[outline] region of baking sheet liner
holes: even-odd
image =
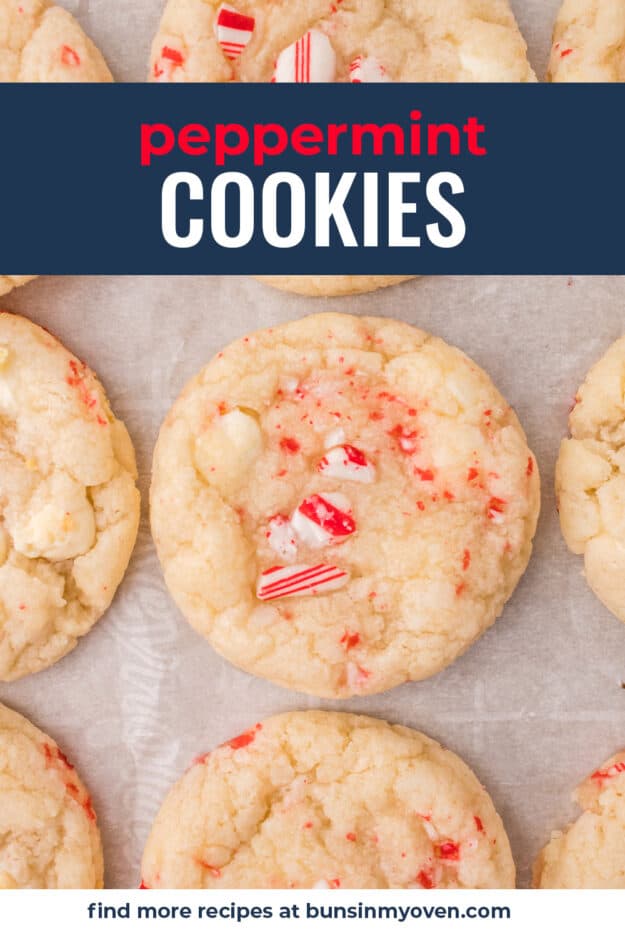
[[[107,887],[136,887],[143,845],[163,795],[195,756],[275,712],[319,706],[365,713],[418,728],[453,749],[472,766],[495,800],[510,836],[522,887],[529,884],[531,863],[551,832],[575,816],[569,793],[585,774],[625,744],[625,628],[595,599],[583,580],[581,560],[568,553],[560,535],[553,494],[554,465],[572,399],[588,368],[625,329],[624,278],[466,278],[426,278],[363,297],[314,300],[281,294],[246,277],[41,278],[0,301],[2,307],[26,315],[54,332],[99,373],[117,414],[126,421],[137,450],[143,498],[143,525],[128,573],[111,609],[71,655],[43,673],[0,687],[0,700],[19,710],[52,735],[75,763],[92,793],[104,838]],[[233,668],[185,623],[166,591],[148,529],[147,502],[151,456],[160,423],[185,382],[221,347],[245,332],[326,310],[402,318],[458,345],[486,370],[517,411],[539,460],[543,480],[543,510],[530,569],[498,622],[463,658],[437,677],[373,697],[333,703],[281,689]],[[161,12],[161,0],[67,0],[122,80],[144,80],[150,42]],[[551,26],[559,0],[517,0],[513,5],[528,40],[533,66],[544,75]]]

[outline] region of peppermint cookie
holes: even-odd
[[[597,596],[612,613],[625,622],[625,447],[625,402],[623,396],[622,376],[625,372],[625,336],[613,344],[605,355],[591,370],[578,392],[569,420],[571,438],[562,442],[556,470],[556,488],[561,528],[569,549],[577,554],[583,554],[586,579]]]
[[[21,716],[0,704],[0,882],[0,888],[63,889],[103,888],[103,858],[95,811],[90,797],[73,767],[54,741]]]
[[[564,0],[555,25],[548,72],[548,79],[555,82],[621,82],[625,80],[625,63],[622,53],[622,48],[625,41],[625,6],[619,0]]]
[[[375,693],[410,680],[424,679],[450,664],[497,618],[528,563],[539,509],[539,480],[536,465],[516,416],[485,374],[459,351],[403,322],[324,313],[245,337],[225,349],[188,385],[163,424],[155,452],[151,498],[153,533],[169,590],[191,624],[223,655],[242,668],[285,686],[330,698]]]
[[[537,860],[534,869],[534,886],[544,889],[625,889],[625,752],[620,752],[609,760],[582,783],[574,793],[574,799],[585,812],[564,832],[556,832]]]
[[[150,79],[154,81],[233,82],[391,82],[534,81],[534,76],[526,57],[526,46],[506,0],[337,0],[310,0],[305,4],[284,0],[237,0],[232,4],[211,0],[169,0],[151,50]],[[312,277],[261,278],[271,285],[309,295],[336,295],[370,291],[408,278],[380,276]]]
[[[113,416],[103,389],[91,370],[64,348],[56,338],[24,318],[0,312],[0,626],[0,680],[11,680],[47,667],[73,649],[79,637],[88,632],[110,604],[125,571],[137,533],[139,508],[134,451],[125,426]]]
[[[102,56],[74,18],[67,11],[44,0],[0,0],[0,82],[110,82],[112,77]],[[33,277],[0,275],[0,296]]]
[[[515,872],[507,836],[493,803],[470,769],[455,755],[415,730],[362,716],[314,711],[279,715],[259,724],[212,752],[199,758],[171,791],[160,809],[145,850],[142,867],[143,885],[148,888],[355,888],[514,888]]]

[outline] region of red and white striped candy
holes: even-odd
[[[314,548],[319,548],[342,542],[356,531],[356,524],[352,514],[349,501],[340,493],[323,494],[312,494],[302,501],[293,514],[291,523],[299,539],[308,546]]]
[[[240,13],[234,8],[227,4],[222,4],[218,10],[215,25],[215,33],[218,41],[226,57],[231,60],[236,60],[250,42],[255,26],[255,18]]]
[[[266,535],[270,548],[284,560],[294,560],[297,554],[297,548],[295,531],[287,517],[283,515],[279,514],[272,517],[269,521]]]
[[[267,601],[289,596],[311,596],[340,589],[349,581],[349,574],[334,565],[324,564],[311,565],[301,564],[289,566],[276,566],[265,571],[261,574],[257,586],[257,598]]]
[[[350,64],[350,81],[353,83],[379,83],[390,82],[386,69],[373,57],[369,57],[360,55]]]
[[[332,449],[322,458],[317,467],[319,472],[326,477],[340,480],[371,483],[375,480],[375,467],[361,450],[349,444],[345,444]]]
[[[280,83],[292,82],[297,83],[330,82],[334,81],[336,73],[336,55],[328,38],[323,32],[314,29],[309,31],[294,43],[285,49],[278,57],[275,67],[273,81]]]

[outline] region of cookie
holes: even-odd
[[[407,681],[425,678],[447,666],[495,621],[528,563],[539,509],[539,473],[516,416],[485,374],[461,352],[407,324],[383,319],[322,313],[242,338],[222,352],[188,385],[164,422],[155,451],[151,497],[152,529],[168,588],[188,620],[221,654],[245,670],[291,688],[330,698],[376,693]]]
[[[570,551],[583,556],[586,579],[595,594],[614,615],[625,622],[625,447],[625,403],[623,397],[622,376],[625,371],[625,336],[612,345],[606,354],[591,370],[576,396],[576,402],[569,419],[570,438],[562,442],[556,469],[556,490],[562,532]]]
[[[373,275],[351,276],[335,276],[331,275],[315,276],[306,276],[292,275],[290,276],[257,276],[256,279],[278,290],[314,297],[329,297],[345,295],[353,295],[366,293],[404,282],[414,278],[407,276],[377,276]]]
[[[32,276],[8,276],[0,276],[0,296],[9,292],[14,288],[25,284],[35,278]]]
[[[620,752],[605,763],[582,783],[574,793],[574,799],[584,812],[566,831],[554,833],[550,842],[539,855],[534,868],[534,884],[536,888],[549,889],[625,889],[625,752]]]
[[[125,571],[135,540],[140,515],[133,446],[124,425],[113,416],[103,388],[89,368],[65,349],[55,337],[22,317],[0,312],[0,626],[0,680],[11,680],[47,667],[73,649],[79,637],[85,634],[108,608]]]
[[[51,5],[47,0],[0,0],[0,82],[110,82],[112,77],[102,56],[71,14],[60,7]],[[0,295],[32,279],[28,276],[0,275]]]
[[[90,797],[74,768],[53,740],[20,715],[0,704],[0,874],[0,888],[65,889],[103,888],[103,866],[102,851],[95,810]]]
[[[622,48],[625,41],[625,8],[622,3],[611,0],[564,0],[555,25],[547,79],[556,82],[621,82],[625,80],[625,62],[622,55]]]
[[[334,4],[326,0],[310,0],[304,5],[285,0],[237,0],[231,5],[214,0],[169,0],[152,47],[149,78],[154,81],[228,82],[232,81],[325,82],[535,81],[526,56],[526,46],[506,0],[344,0]],[[408,278],[381,276],[352,276],[338,277],[292,276],[262,278],[273,286],[312,296],[336,295],[367,292]]]
[[[143,885],[148,888],[424,888],[514,888],[515,872],[507,836],[492,801],[473,773],[458,757],[419,732],[367,717],[348,714],[309,711],[274,716],[198,759],[167,796],[156,819],[144,853],[142,868]]]

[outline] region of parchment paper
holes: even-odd
[[[138,885],[140,856],[152,820],[166,791],[195,756],[270,714],[290,709],[321,706],[366,713],[422,729],[465,758],[493,796],[510,836],[522,886],[528,885],[530,865],[552,830],[575,816],[568,796],[579,779],[625,743],[625,628],[595,599],[582,578],[581,561],[568,553],[560,535],[553,495],[553,468],[572,399],[588,368],[625,329],[625,283],[622,278],[426,278],[369,296],[327,301],[286,296],[246,278],[57,278],[43,278],[5,298],[1,305],[49,328],[99,372],[117,414],[127,422],[137,450],[144,501],[142,530],[126,578],[111,609],[73,653],[47,671],[0,688],[0,698],[49,732],[75,763],[93,795],[105,844],[106,880],[109,888]],[[373,697],[335,704],[280,689],[233,668],[186,624],[166,592],[147,526],[147,491],[152,451],[160,423],[184,383],[222,346],[247,331],[326,309],[398,317],[433,332],[462,348],[487,370],[518,413],[539,460],[543,478],[543,510],[531,567],[497,625],[454,665],[435,678]],[[160,0],[76,0],[68,3],[103,50],[118,79],[143,80],[149,44],[160,14]],[[516,0],[514,6],[529,42],[533,64],[543,74],[557,0]]]

